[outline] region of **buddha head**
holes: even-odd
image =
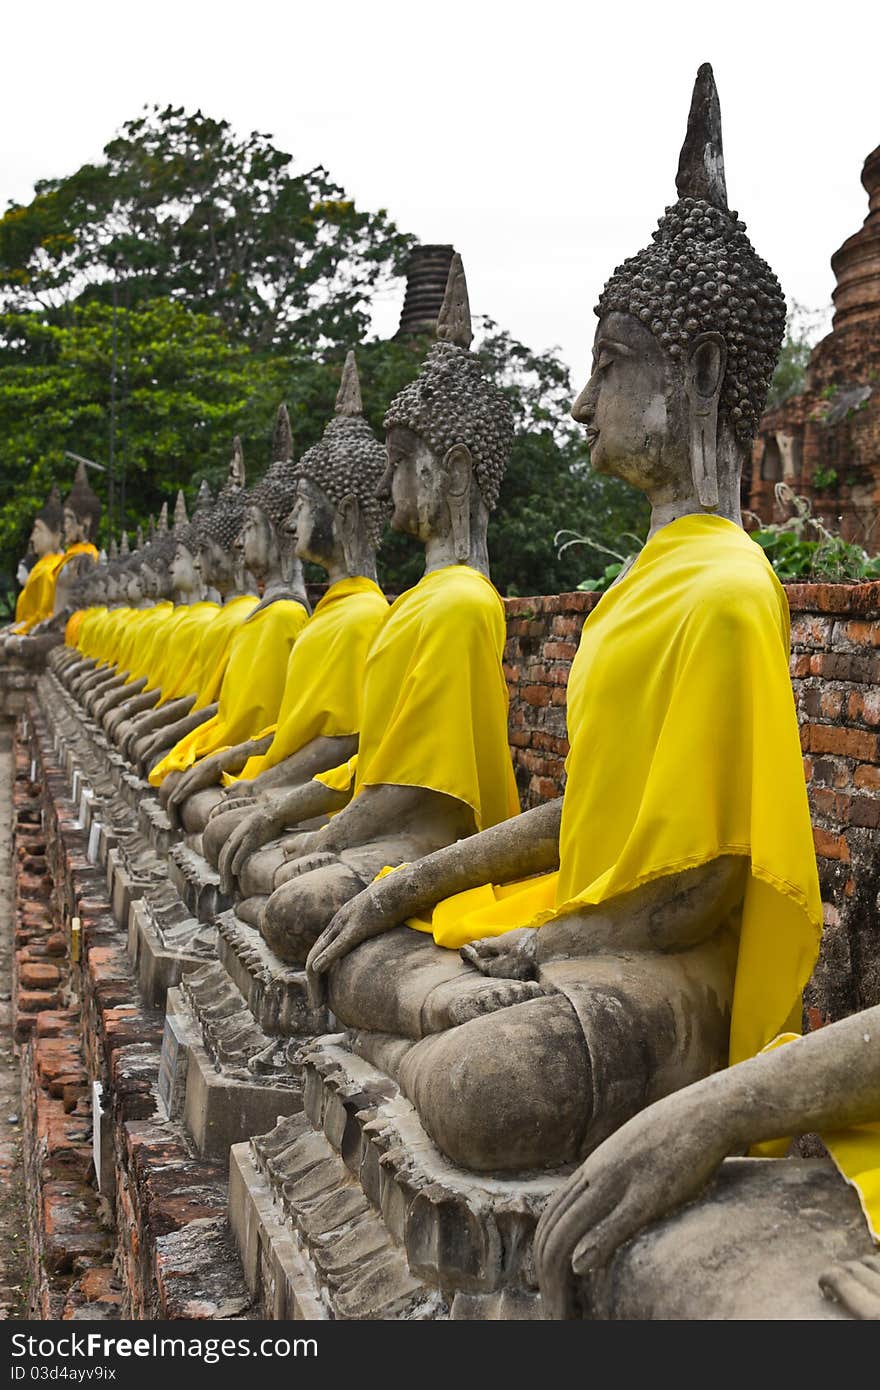
[[[36,514],[30,537],[30,547],[38,559],[60,551],[62,547],[62,534],[64,526],[64,511],[57,485],[53,484],[44,506]]]
[[[572,408],[572,416],[585,426],[594,469],[617,476],[646,493],[653,502],[668,501],[685,510],[715,512],[739,522],[739,478],[762,412],[784,330],[786,304],[775,275],[749,244],[744,223],[727,206],[719,102],[711,67],[705,63],[698,71],[677,178],[678,201],[667,208],[648,247],[616,268],[598,300],[592,376]]]
[[[431,349],[417,378],[394,398],[385,416],[388,463],[379,488],[379,497],[392,499],[391,527],[426,542],[436,536],[449,536],[456,560],[463,563],[485,556],[485,539],[489,513],[496,505],[513,438],[513,420],[510,405],[503,393],[489,380],[479,359],[468,351],[472,337],[467,289],[461,258],[457,254],[452,258],[445,298],[438,321],[436,345]]]
[[[322,440],[307,451],[299,461],[293,508],[285,524],[293,539],[295,553],[301,561],[311,561],[333,574],[376,576],[375,557],[388,507],[377,497],[377,488],[386,468],[386,453],[363,417],[359,382],[354,352],[347,353],[336,403],[336,414],[325,429]]]
[[[240,437],[233,440],[233,450],[227,479],[215,503],[210,507],[203,487],[200,491],[201,509],[198,502],[193,520],[198,565],[203,582],[224,597],[234,589],[240,564],[240,556],[234,547],[244,521],[246,494],[244,490],[245,478],[243,452]]]
[[[259,483],[249,490],[246,497],[244,519],[241,531],[235,543],[243,558],[246,568],[259,577],[278,575],[290,580],[298,574],[301,588],[301,565],[294,556],[291,538],[284,525],[293,503],[298,473],[292,459],[293,447],[289,416],[284,404],[278,408],[272,447],[272,462],[268,471]]]
[[[63,523],[65,544],[69,546],[84,542],[93,542],[97,533],[101,512],[101,503],[88,481],[84,464],[80,463],[77,468],[73,485],[64,503]]]
[[[176,501],[172,537],[174,547],[170,567],[170,582],[173,592],[186,596],[199,595],[203,589],[198,552],[198,547],[201,525],[211,505],[211,494],[207,482],[203,481],[197,499],[192,521],[188,520],[183,492],[179,490]]]

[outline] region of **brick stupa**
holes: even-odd
[[[873,553],[880,551],[880,146],[867,157],[861,178],[869,197],[869,212],[861,229],[845,241],[830,261],[836,278],[832,331],[812,350],[803,393],[789,398],[763,417],[753,449],[751,479],[744,479],[744,504],[765,521],[782,519],[774,503],[774,484],[781,479],[812,502],[813,514],[834,530]]]

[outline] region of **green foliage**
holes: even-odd
[[[269,136],[255,132],[238,140],[228,122],[170,107],[148,109],[105,147],[103,160],[62,178],[40,181],[30,205],[10,205],[0,222],[0,302],[8,311],[40,310],[56,320],[73,302],[109,302],[115,284],[122,284],[132,305],[151,299],[173,299],[200,313],[215,315],[233,339],[259,349],[300,345],[311,351],[347,346],[363,338],[369,323],[369,296],[399,270],[412,239],[400,234],[384,212],[363,213],[321,167],[295,174],[291,155],[275,148]]]
[[[834,487],[838,479],[837,471],[832,467],[825,468],[821,466],[815,469],[812,480],[815,487],[819,490],[826,489]]]
[[[384,212],[361,213],[321,168],[296,174],[290,157],[259,133],[238,140],[227,123],[168,107],[127,123],[98,163],[38,184],[31,204],[10,207],[0,221],[0,578],[7,588],[34,516],[54,477],[65,487],[73,474],[65,449],[108,464],[115,360],[114,515],[105,517],[99,540],[106,544],[123,520],[131,532],[182,486],[191,502],[203,476],[216,487],[225,477],[233,434],[241,434],[250,479],[266,469],[276,404],[287,401],[298,453],[317,440],[331,417],[344,351],[357,344],[365,414],[378,434],[390,399],[416,374],[428,342],[365,342],[369,298],[397,273],[412,240],[397,231]],[[553,352],[535,353],[486,319],[478,352],[514,407],[517,440],[488,535],[493,577],[503,593],[562,592],[591,577],[602,583],[603,551],[556,549],[554,534],[570,526],[608,547],[627,531],[644,533],[649,515],[642,494],[592,472],[581,432],[568,415],[573,392],[566,367]],[[421,576],[424,552],[411,539],[388,532],[380,556],[381,576],[390,588],[404,588]],[[107,503],[109,477],[93,474],[92,482]]]
[[[785,338],[770,386],[766,408],[771,409],[803,390],[807,365],[824,320],[824,311],[807,309],[793,299],[789,304]]]
[[[578,585],[578,590],[594,592],[603,592],[608,589],[624,568],[627,561],[617,561],[606,566],[601,576],[595,579],[585,580]]]
[[[752,533],[752,539],[762,547],[781,580],[827,580],[839,582],[858,582],[880,578],[880,556],[871,557],[861,547],[834,534],[817,518],[812,516],[810,499],[795,494],[786,483],[777,483],[775,490],[777,502],[792,508],[792,515],[785,521],[765,526]]]
[[[880,556],[868,557],[863,549],[838,537],[813,540],[798,537],[794,533],[766,528],[752,533],[752,539],[762,546],[780,580],[818,579],[842,582],[855,582],[880,578]]]

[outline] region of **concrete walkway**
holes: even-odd
[[[27,1229],[21,1147],[19,1066],[13,1049],[11,1000],[14,921],[11,818],[14,765],[12,750],[13,723],[0,719],[0,1319],[21,1319],[27,1316],[27,1282],[28,1278]]]

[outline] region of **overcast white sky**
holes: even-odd
[[[174,103],[229,119],[239,131],[269,131],[303,169],[322,162],[363,208],[386,207],[401,227],[425,241],[452,241],[465,259],[473,311],[490,315],[536,349],[558,345],[577,378],[584,377],[598,292],[616,263],[642,246],[674,192],[674,179],[694,75],[701,60],[712,61],[721,97],[729,194],[760,253],[773,265],[787,294],[814,308],[827,305],[834,285],[829,256],[868,214],[859,175],[865,157],[880,141],[879,6],[843,0],[825,6],[746,0],[720,5],[682,0],[660,3],[463,0],[351,0],[269,3],[265,0],[152,0],[147,4],[46,0],[4,9],[0,93],[0,201],[30,199],[34,179],[67,173],[96,157],[120,124],[147,103]],[[395,329],[400,303],[376,305],[375,328],[383,335]]]

